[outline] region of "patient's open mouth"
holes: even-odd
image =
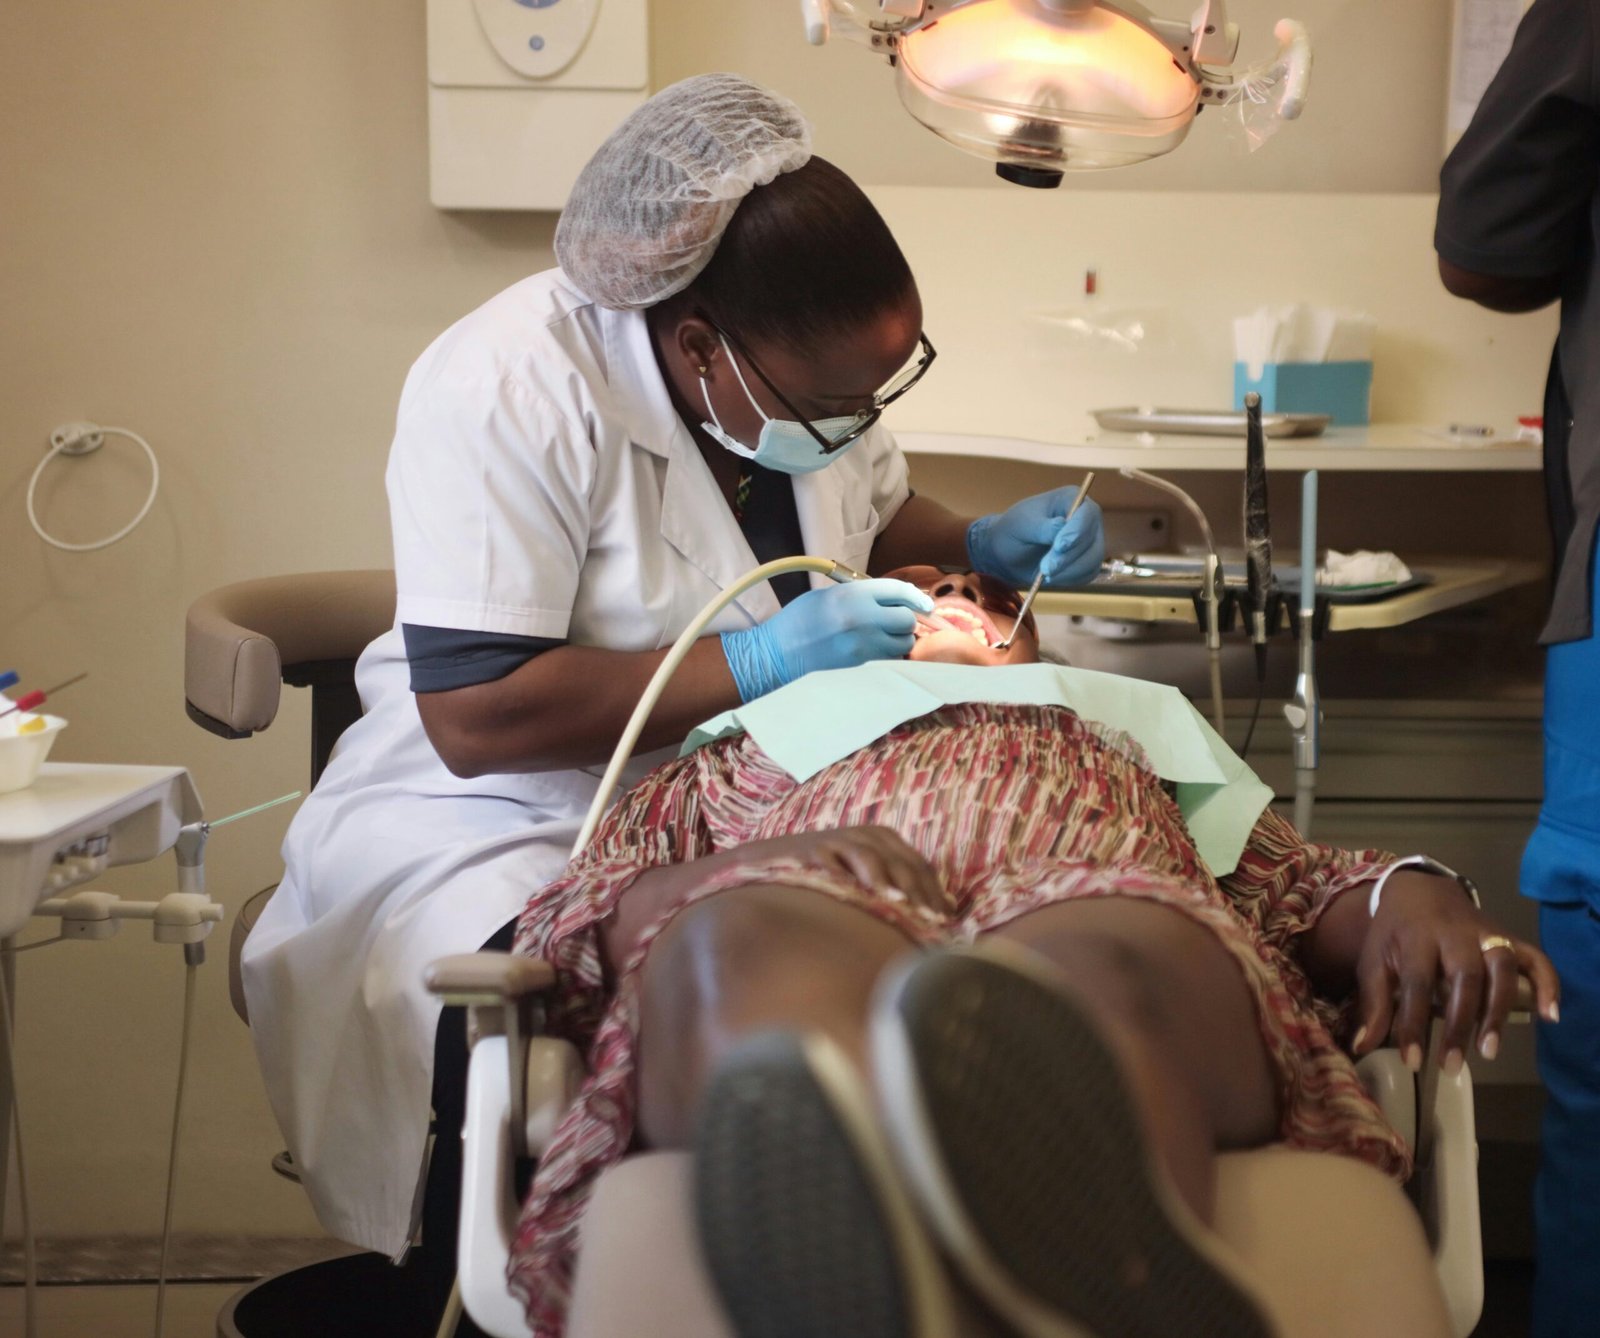
[[[966,602],[943,602],[935,606],[932,615],[944,623],[946,628],[961,635],[969,636],[979,644],[987,648],[995,644],[1000,638],[994,625],[981,610]],[[933,635],[940,629],[919,623],[917,630],[917,636]]]

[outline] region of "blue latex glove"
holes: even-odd
[[[751,628],[721,634],[724,651],[742,700],[748,702],[815,670],[850,667],[872,660],[907,657],[914,643],[915,612],[932,612],[933,600],[916,587],[899,580],[872,579],[815,589],[797,598],[770,619]]]
[[[968,554],[974,568],[1020,588],[1031,585],[1042,566],[1045,588],[1059,588],[1084,584],[1093,579],[1106,555],[1100,507],[1087,498],[1067,525],[1063,520],[1079,489],[1067,486],[1026,498],[1004,512],[987,515],[973,522],[967,532]]]

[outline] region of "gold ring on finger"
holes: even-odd
[[[1498,949],[1504,949],[1514,952],[1515,945],[1512,939],[1503,935],[1487,935],[1480,940],[1480,952],[1485,954]]]

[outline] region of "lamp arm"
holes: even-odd
[[[1225,0],[1202,0],[1190,21],[1193,49],[1191,64],[1231,65],[1236,56],[1239,38],[1238,27],[1227,20]]]
[[[808,42],[813,45],[824,45],[834,33],[836,20],[838,34],[885,51],[892,47],[894,35],[912,31],[979,0],[941,0],[936,9],[925,0],[800,0],[802,20]],[[1063,12],[1075,13],[1087,11],[1100,0],[1038,0],[1045,6]]]
[[[1274,59],[1234,74],[1197,69],[1201,81],[1200,96],[1202,104],[1227,106],[1246,100],[1257,103],[1270,103],[1272,115],[1280,121],[1294,120],[1300,115],[1306,100],[1312,61],[1312,52],[1308,33],[1303,24],[1286,18],[1275,25],[1274,34],[1280,45]]]

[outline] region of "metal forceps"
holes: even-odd
[[[1009,635],[1003,640],[995,645],[992,649],[1001,650],[1008,649],[1022,624],[1024,619],[1041,588],[1043,579],[1043,560],[1034,580],[1026,594],[1017,615],[1015,623]],[[1096,474],[1091,470],[1086,473],[1083,481],[1064,519],[1063,530],[1081,505],[1087,498]]]

